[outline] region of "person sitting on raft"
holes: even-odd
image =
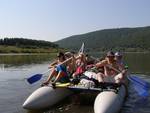
[[[64,53],[60,52],[57,54],[58,60],[57,61],[51,64],[50,63],[50,68],[52,68],[51,72],[47,79],[42,85],[48,85],[51,80],[55,77],[55,79],[50,83],[60,82],[64,83],[65,82],[69,82],[69,78],[67,74],[67,70],[66,66],[67,68],[67,64],[71,59],[71,58],[66,60]]]
[[[75,63],[75,53],[73,52],[65,52],[65,58],[67,59],[72,58],[72,60],[68,63],[67,68],[68,75],[71,77],[73,73],[74,73],[76,68]]]
[[[76,59],[75,63],[76,67],[76,71],[72,74],[72,77],[75,78],[79,76],[85,71],[86,63],[85,55],[82,53],[80,53],[78,57],[76,57],[75,61]]]
[[[115,56],[113,52],[111,51],[110,50],[107,54],[105,59],[101,61],[96,64],[95,65],[96,68],[103,67],[104,67],[104,74],[102,73],[97,73],[99,83],[100,82],[109,82],[120,83],[125,81],[123,80],[125,75],[125,69],[117,63],[115,59],[114,58]]]
[[[98,59],[92,56],[90,56],[87,54],[86,53],[85,57],[87,65],[87,66],[90,65],[97,63]]]
[[[118,64],[123,67],[124,67],[124,64],[122,58],[123,60],[123,54],[120,52],[116,52],[115,55],[115,59]]]
[[[120,67],[123,69],[126,69],[124,71],[124,75],[126,75],[128,71],[128,66],[125,66],[123,60],[123,54],[120,52],[116,52],[115,55],[115,59],[117,63],[119,66]],[[125,80],[127,84],[127,78],[128,77],[124,76],[124,82]]]

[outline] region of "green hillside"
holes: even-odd
[[[101,30],[88,33],[79,35],[71,36],[61,40],[54,42],[60,46],[60,47],[72,49],[78,49],[81,45],[82,42],[85,42],[87,51],[107,51],[113,49],[111,50],[129,51],[150,51],[150,26],[146,27],[128,28],[109,29]]]
[[[21,38],[3,38],[5,39],[0,39],[0,53],[46,53],[57,52],[59,50],[58,45],[48,41],[38,40],[29,39]]]

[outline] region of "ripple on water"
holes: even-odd
[[[40,83],[38,81],[37,85],[29,85],[24,82],[24,80],[17,79],[19,80],[11,80],[0,82],[0,90],[1,88],[0,95],[0,113],[94,113],[93,108],[93,104],[88,105],[83,103],[84,104],[75,105],[73,101],[71,100],[64,101],[56,106],[47,110],[35,111],[27,111],[22,108],[22,104],[25,99],[36,89],[38,88]],[[129,94],[121,110],[121,113],[150,113],[150,97],[147,98],[147,100],[141,103],[136,104],[140,99],[139,97],[133,88],[131,83],[130,82],[128,90]],[[149,81],[150,79],[150,77],[145,75],[143,75],[139,77],[141,77],[146,80]]]

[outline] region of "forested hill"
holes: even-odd
[[[3,38],[5,39],[0,39],[0,53],[49,53],[56,52],[61,48],[58,48],[58,45],[48,41],[38,40],[29,39],[21,38]]]
[[[88,33],[79,35],[72,36],[55,42],[57,44],[61,47],[72,49],[78,49],[81,45],[82,42],[85,42],[86,47],[85,45],[87,51],[97,50],[98,51],[106,51],[112,49],[112,50],[129,51],[150,51],[150,26],[146,27],[128,28],[109,29],[101,30]]]
[[[58,45],[48,41],[38,40],[29,39],[21,38],[3,38],[5,39],[0,39],[0,45],[4,45],[13,46],[21,47],[34,48],[47,48],[51,47],[55,48],[59,46]]]

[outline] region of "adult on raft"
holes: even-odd
[[[125,79],[126,71],[123,66],[120,66],[115,59],[115,56],[113,52],[111,51],[109,51],[106,56],[104,60],[101,61],[96,64],[95,65],[96,68],[104,67],[104,74],[102,73],[97,73],[99,83],[100,82],[106,82],[121,83],[125,83]]]
[[[70,62],[71,58],[66,60],[64,53],[60,52],[57,54],[58,60],[50,64],[49,68],[52,68],[52,70],[46,81],[42,84],[42,86],[47,85],[50,83],[48,82],[54,83],[58,81],[64,83],[65,82],[69,82],[69,76],[67,74],[67,64],[69,60]]]

